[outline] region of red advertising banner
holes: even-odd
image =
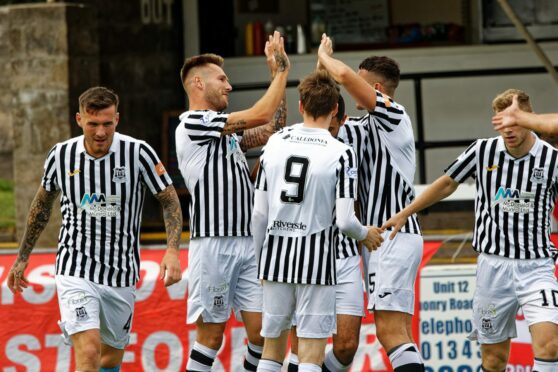
[[[13,295],[7,287],[7,274],[16,255],[0,255],[0,372],[44,371],[66,372],[75,370],[72,349],[64,344],[57,323],[59,312],[54,282],[54,253],[37,253],[32,255],[26,274],[32,285],[21,294]],[[138,285],[137,298],[132,326],[131,341],[125,352],[122,371],[142,371],[159,372],[184,371],[189,349],[196,337],[196,327],[185,324],[187,281],[187,250],[180,252],[183,271],[183,281],[166,289],[158,278],[160,261],[164,250],[143,250],[141,260],[141,279]],[[388,359],[375,336],[374,316],[368,315],[363,322],[360,338],[360,346],[353,364],[352,371],[391,371]],[[226,330],[224,342],[213,367],[213,371],[241,371],[247,341],[242,323],[232,317]],[[426,242],[421,269],[430,259],[440,246],[440,242]],[[414,322],[415,336],[418,341],[418,323]],[[419,298],[417,279],[417,299]]]

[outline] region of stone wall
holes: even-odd
[[[70,101],[75,99],[84,88],[99,83],[98,43],[96,37],[96,13],[86,5],[52,4],[22,5],[0,8],[0,22],[7,35],[6,46],[2,45],[3,72],[6,77],[0,85],[0,97],[4,97],[0,111],[0,117],[8,117],[13,129],[13,155],[15,190],[17,239],[21,239],[29,206],[40,184],[46,154],[55,143],[68,139],[75,125],[74,111],[70,110]],[[36,246],[56,246],[60,222],[60,209],[56,205],[50,222]]]

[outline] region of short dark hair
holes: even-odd
[[[339,89],[335,81],[326,71],[320,70],[310,74],[303,79],[298,86],[298,90],[300,95],[300,100],[305,112],[310,115],[315,119],[319,117],[326,116],[334,110],[339,100]]]
[[[184,63],[181,69],[180,74],[182,83],[184,84],[186,78],[190,70],[196,67],[205,65],[210,64],[214,64],[220,67],[224,66],[224,59],[220,56],[215,54],[209,53],[205,53],[207,54],[203,54],[187,58]]]
[[[513,98],[516,94],[518,98],[518,105],[520,110],[527,112],[532,112],[533,110],[530,102],[530,98],[528,94],[522,90],[516,89],[507,89],[507,90],[497,95],[494,99],[492,103],[492,108],[494,112],[499,112],[504,110],[508,107],[513,103]]]
[[[359,68],[379,75],[385,79],[385,84],[387,89],[394,91],[398,86],[400,78],[400,71],[398,63],[394,60],[388,57],[384,56],[373,56],[367,58],[363,60],[359,66]]]
[[[104,109],[114,106],[118,110],[119,101],[119,97],[115,92],[110,89],[100,86],[92,87],[88,89],[79,96],[79,110],[83,112],[92,113],[96,113]]]
[[[339,93],[338,104],[338,110],[336,116],[335,114],[336,119],[340,122],[342,121],[345,114],[345,104],[343,96],[340,94]]]

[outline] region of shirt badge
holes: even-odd
[[[533,168],[531,175],[531,182],[540,184],[545,182],[544,172],[544,168]]]
[[[127,167],[115,167],[113,170],[113,176],[112,181],[116,183],[123,183],[127,181],[126,168]]]
[[[158,176],[161,176],[166,173],[166,170],[164,166],[160,161],[155,167],[155,169],[157,173]]]

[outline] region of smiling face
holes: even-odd
[[[217,111],[224,111],[228,106],[228,99],[229,93],[232,89],[227,77],[222,68],[214,64],[205,65],[201,74],[201,80],[203,84],[204,94],[204,98],[212,110]]]
[[[85,148],[88,154],[96,158],[100,158],[108,153],[113,140],[115,130],[119,120],[119,115],[116,111],[116,106],[113,106],[94,112],[81,111],[75,114],[78,125],[82,128],[84,136]]]

